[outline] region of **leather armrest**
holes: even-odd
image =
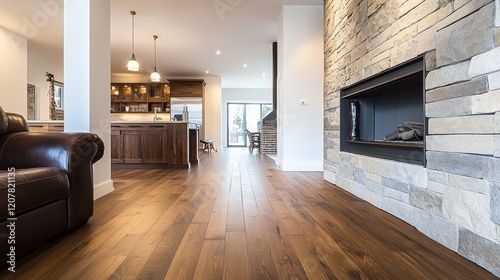
[[[49,133],[18,132],[8,134],[0,139],[0,168],[5,169],[13,166],[17,169],[39,167],[59,167],[67,172],[70,185],[70,195],[68,198],[68,215],[69,219],[68,223],[70,229],[85,223],[93,213],[93,175],[92,164],[102,157],[104,150],[104,145],[101,139],[97,135],[89,133],[63,133],[59,132]]]

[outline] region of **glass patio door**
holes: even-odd
[[[261,113],[267,112],[270,105],[268,104],[232,103],[228,103],[228,119],[228,134],[227,132],[228,141],[227,142],[229,147],[246,146],[248,140],[244,130],[247,129],[252,132],[259,132],[259,123],[263,117]]]

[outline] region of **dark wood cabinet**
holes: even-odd
[[[120,130],[116,130],[112,129],[111,132],[111,163],[123,163],[123,138]]]
[[[142,135],[142,131],[138,130],[122,130],[123,144],[123,163],[142,163],[143,161],[142,153],[143,147]]]
[[[173,97],[203,97],[204,91],[205,83],[203,79],[194,79],[192,80],[169,80],[170,84],[170,95]]]
[[[174,167],[190,167],[190,165],[198,163],[198,125],[184,122],[175,122],[163,123],[159,122],[143,123],[124,123],[111,124],[111,159],[113,164],[142,164],[145,166],[159,165]]]
[[[149,131],[145,130],[147,131],[143,131],[143,144],[144,142],[142,153],[143,159],[143,163],[167,163],[166,148],[165,150],[167,141],[166,131],[162,130],[157,130]]]
[[[113,83],[110,88],[111,100],[110,113],[143,113],[154,112],[156,108],[160,112],[170,112],[170,85],[167,83],[145,83],[141,84],[131,83]]]

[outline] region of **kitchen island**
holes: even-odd
[[[113,167],[179,167],[188,168],[193,164],[198,164],[198,134],[199,126],[196,124],[182,121],[166,122],[161,121],[151,122],[144,121],[138,122],[129,122],[113,121],[111,124],[111,161]]]

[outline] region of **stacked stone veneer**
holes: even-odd
[[[325,0],[325,165],[324,175],[325,179],[411,224],[433,239],[500,276],[500,28],[499,1],[485,0],[349,0],[343,1]],[[339,102],[340,89],[420,55],[425,56],[427,74],[426,81],[426,116],[429,121],[426,142],[427,167],[341,152],[339,148],[340,126]]]
[[[262,125],[261,130],[261,135],[260,152],[266,154],[277,154],[277,127],[275,122],[273,123],[267,123]]]

